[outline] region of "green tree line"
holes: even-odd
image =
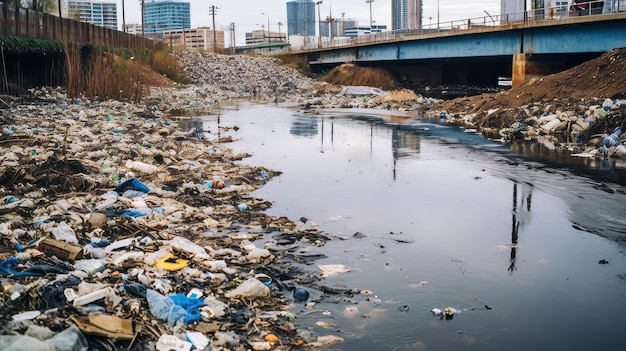
[[[0,2],[5,2],[12,5],[26,8],[42,12],[51,13],[56,13],[58,9],[57,0],[0,0]]]

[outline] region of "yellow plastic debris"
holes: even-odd
[[[173,254],[169,253],[162,258],[153,265],[156,267],[162,268],[168,271],[176,271],[187,267],[189,261],[187,260],[176,258]]]

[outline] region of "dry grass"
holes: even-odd
[[[118,50],[114,52],[104,48],[89,46],[79,46],[67,43],[64,47],[66,63],[66,82],[68,96],[73,97],[86,96],[90,97],[111,98],[136,102],[140,102],[144,92],[152,86],[165,86],[174,85],[172,81],[185,84],[190,82],[188,75],[183,71],[177,61],[165,49],[154,53],[144,50]]]
[[[273,57],[280,59],[284,66],[292,68],[296,70],[301,74],[310,78],[317,78],[315,74],[311,70],[307,60],[307,55],[302,55],[282,54],[280,55],[276,55]]]
[[[181,68],[179,64],[172,56],[167,50],[161,50],[154,54],[151,66],[154,71],[165,76],[169,79],[175,82],[183,84],[187,84],[191,83],[191,79],[189,77]]]
[[[79,46],[71,44],[65,44],[66,62],[66,80],[68,97],[77,97],[81,95],[92,97],[109,98],[139,102],[146,86],[144,82],[144,73],[145,59],[126,58],[115,55],[109,51],[91,46]]]

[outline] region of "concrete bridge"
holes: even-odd
[[[567,69],[615,48],[626,47],[626,11],[614,13],[528,20],[512,23],[488,25],[476,24],[470,20],[463,24],[449,28],[423,29],[408,31],[383,33],[370,36],[368,40],[326,43],[321,47],[304,50],[312,67],[321,70],[349,62],[357,63],[361,65],[387,68],[409,87],[419,85],[466,84],[489,86],[497,85],[498,77],[511,77],[513,85],[518,85],[530,77],[550,74]]]

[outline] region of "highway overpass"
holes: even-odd
[[[531,77],[549,74],[564,70],[615,48],[626,47],[626,11],[605,14],[554,18],[547,16],[531,20],[527,18],[519,22],[501,24],[489,23],[489,19],[478,24],[470,20],[458,22],[453,26],[381,33],[363,38],[323,43],[322,47],[311,48],[301,51],[315,70],[325,70],[343,63],[351,62],[366,66],[382,67],[390,70],[408,86],[452,84],[496,85],[499,76],[512,77],[514,86]]]

